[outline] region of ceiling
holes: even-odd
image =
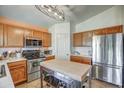
[[[34,5],[0,5],[0,16],[4,16],[8,18],[23,22],[30,24],[31,24],[44,27],[47,28],[54,24],[58,23],[58,22],[41,13],[41,12],[36,9]],[[74,23],[75,24],[79,23],[88,19],[91,17],[92,17],[112,7],[111,5],[107,6],[109,5],[61,5],[57,7],[62,8],[64,12],[66,17],[66,21],[70,21]]]

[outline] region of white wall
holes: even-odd
[[[124,6],[115,6],[111,8],[93,17],[81,23],[76,25],[76,32],[85,31],[91,30],[99,28],[104,28],[105,27],[117,25],[122,24],[122,7]]]
[[[119,25],[123,23],[124,23],[124,14],[123,10],[124,12],[123,8],[124,10],[123,6],[113,6],[113,7],[93,17],[81,23],[76,25],[76,31],[74,32],[81,32],[85,31],[92,30],[100,28],[108,27],[110,26]],[[73,52],[75,50],[81,53],[81,55],[85,55],[88,56],[90,51],[92,51],[91,49],[93,48],[89,47],[76,47],[78,48],[73,48]],[[123,18],[122,16],[123,13]]]
[[[58,48],[61,49],[61,53],[63,53],[63,49],[60,48],[62,47],[58,47],[57,42],[57,36],[58,34],[62,34],[66,33],[67,34],[69,39],[67,40],[68,42],[67,46],[69,46],[67,48],[69,49],[67,49],[69,53],[70,51],[70,23],[68,22],[64,22],[66,23],[59,23],[54,25],[49,28],[49,32],[52,33],[52,45],[51,49],[53,50],[53,53],[57,58],[58,54],[57,55]],[[61,44],[64,44],[65,42],[66,41],[62,41],[65,39],[61,38]]]

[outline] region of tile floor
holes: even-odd
[[[92,84],[91,87],[94,88],[117,88],[117,86],[101,81],[97,80],[92,80]],[[16,86],[16,88],[40,88],[40,79],[38,79],[31,82],[27,83],[26,83]],[[44,83],[44,88],[47,88],[45,81]]]

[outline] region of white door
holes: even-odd
[[[68,33],[57,33],[57,39],[56,37],[57,41],[57,48],[56,46],[57,50],[57,54],[56,57],[60,59],[67,60],[71,59],[70,58],[70,34]]]

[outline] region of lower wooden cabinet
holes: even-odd
[[[9,69],[11,74],[12,80],[13,78],[14,85],[17,85],[25,81],[27,81],[27,68],[26,61],[16,61],[18,62],[13,62],[8,64]]]
[[[84,64],[89,64],[90,66],[91,62],[91,58],[79,56],[71,55],[70,57],[70,61],[71,61]]]
[[[49,60],[55,59],[55,56],[53,55],[49,56],[47,56],[46,59],[46,61]]]

